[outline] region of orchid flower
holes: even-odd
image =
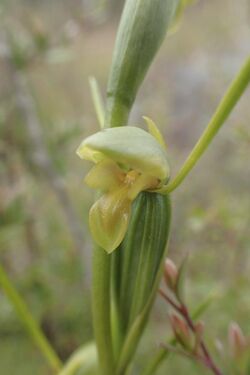
[[[90,230],[96,243],[110,253],[118,247],[122,241],[126,233],[128,226],[131,211],[132,203],[141,191],[159,191],[167,182],[169,178],[169,166],[167,158],[166,147],[162,136],[153,121],[146,117],[144,118],[148,126],[149,132],[137,127],[131,126],[111,128],[104,129],[84,139],[78,148],[77,153],[80,158],[94,162],[95,166],[90,171],[85,178],[85,182],[89,187],[100,190],[102,194],[93,205],[90,210],[89,217]]]

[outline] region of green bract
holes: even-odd
[[[105,129],[86,138],[81,144],[77,150],[77,154],[83,159],[92,161],[96,164],[90,171],[84,181],[92,188],[101,190],[103,194],[94,204],[90,211],[89,219],[91,232],[96,242],[108,252],[112,252],[122,241],[127,230],[131,209],[131,205],[133,201],[141,191],[148,190],[156,190],[164,185],[169,180],[169,166],[166,152],[162,136],[151,119],[145,118],[148,124],[149,129],[149,133],[139,128],[131,126]]]

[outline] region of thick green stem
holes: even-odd
[[[93,321],[95,337],[97,347],[98,355],[99,371],[100,375],[108,375],[115,374],[115,367],[114,350],[112,340],[111,315],[111,255],[107,254],[103,249],[96,245],[94,249],[93,266],[93,282],[92,299]],[[115,115],[119,122],[126,124],[128,116],[128,111],[119,111],[115,113]],[[108,121],[105,122],[105,127],[112,127],[114,122],[113,116],[107,115]],[[110,112],[107,109],[107,114]]]
[[[32,316],[25,303],[10,281],[4,269],[0,263],[0,284],[13,306],[17,314],[20,319],[33,340],[38,347],[52,369],[57,373],[61,369],[62,365],[61,361],[43,333],[37,323]]]
[[[111,315],[111,255],[107,254],[101,247],[95,245],[93,260],[93,278],[92,301],[93,319],[94,331],[98,354],[99,374],[102,375],[111,375],[115,374],[115,367],[114,350],[112,340]],[[121,124],[126,124],[128,116],[128,111],[116,111],[116,117]],[[113,127],[113,116],[108,116],[109,120],[105,122],[105,127]],[[107,114],[110,112],[107,109]]]
[[[119,99],[115,98],[110,98],[107,103],[107,113],[105,122],[111,126],[109,127],[125,126],[127,123],[130,111],[130,107],[128,106]]]
[[[228,117],[242,95],[246,89],[250,81],[250,59],[249,56],[247,60],[236,77],[231,84],[223,98],[220,103],[215,113],[204,132],[189,155],[176,177],[164,188],[164,192],[169,193],[176,189],[182,182],[189,173],[205,151],[217,133]]]

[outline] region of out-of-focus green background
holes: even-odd
[[[90,165],[76,157],[75,150],[84,137],[98,130],[98,125],[91,100],[87,77],[95,74],[104,95],[118,22],[123,1],[113,0],[42,0],[1,0],[0,7],[0,258],[11,278],[62,358],[66,359],[76,347],[92,338],[90,303],[91,267],[91,242],[87,224],[87,217],[94,193],[83,184],[83,178]],[[186,293],[189,305],[194,306],[212,291],[217,297],[203,318],[206,324],[206,338],[213,349],[216,338],[226,344],[228,324],[233,320],[238,321],[245,332],[250,334],[250,157],[250,111],[248,91],[205,155],[182,186],[173,195],[173,222],[169,251],[170,257],[179,263],[188,252],[189,256]],[[154,119],[164,134],[174,175],[203,130],[230,81],[249,53],[250,41],[250,0],[201,0],[187,10],[177,32],[167,37],[141,89],[135,104],[130,123],[143,126],[142,114]],[[7,299],[0,291],[0,374],[17,375],[45,375],[50,373],[45,362],[26,334]],[[138,371],[146,356],[154,352],[170,331],[166,305],[157,299],[150,324],[139,349]],[[189,361],[174,356],[167,366],[161,368],[158,374],[202,374],[207,372],[202,368],[193,366]],[[9,55],[10,48],[14,53],[15,63],[22,67],[22,80]]]

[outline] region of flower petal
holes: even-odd
[[[77,149],[76,152],[76,154],[82,159],[92,161],[95,163],[97,163],[104,159],[105,159],[105,154],[101,153],[103,152],[98,151],[91,147],[85,144],[84,140]]]
[[[131,200],[127,197],[128,189],[127,185],[109,193],[105,194],[95,202],[90,211],[89,218],[90,229],[93,237],[97,244],[104,248],[109,253],[116,249],[122,241],[127,230],[131,209]]]
[[[115,162],[109,159],[105,159],[95,165],[85,177],[85,181],[88,186],[95,189],[99,189],[106,192],[114,190],[120,186],[125,177],[125,175]]]
[[[166,151],[152,135],[145,131],[137,127],[130,126],[109,128],[96,133],[85,139],[76,151],[81,158],[94,161],[96,163],[106,157],[122,165],[127,166],[132,169],[159,179],[159,180],[164,181],[169,178],[169,166]]]
[[[148,128],[149,133],[155,138],[162,147],[166,150],[166,144],[162,135],[160,131],[152,119],[148,118],[150,117],[143,116],[143,119],[146,121]]]
[[[128,193],[128,197],[132,200],[134,200],[140,192],[144,190],[153,189],[157,187],[158,184],[159,186],[159,181],[155,178],[147,175],[143,175],[138,176],[133,184],[131,184],[131,186],[129,189]]]

